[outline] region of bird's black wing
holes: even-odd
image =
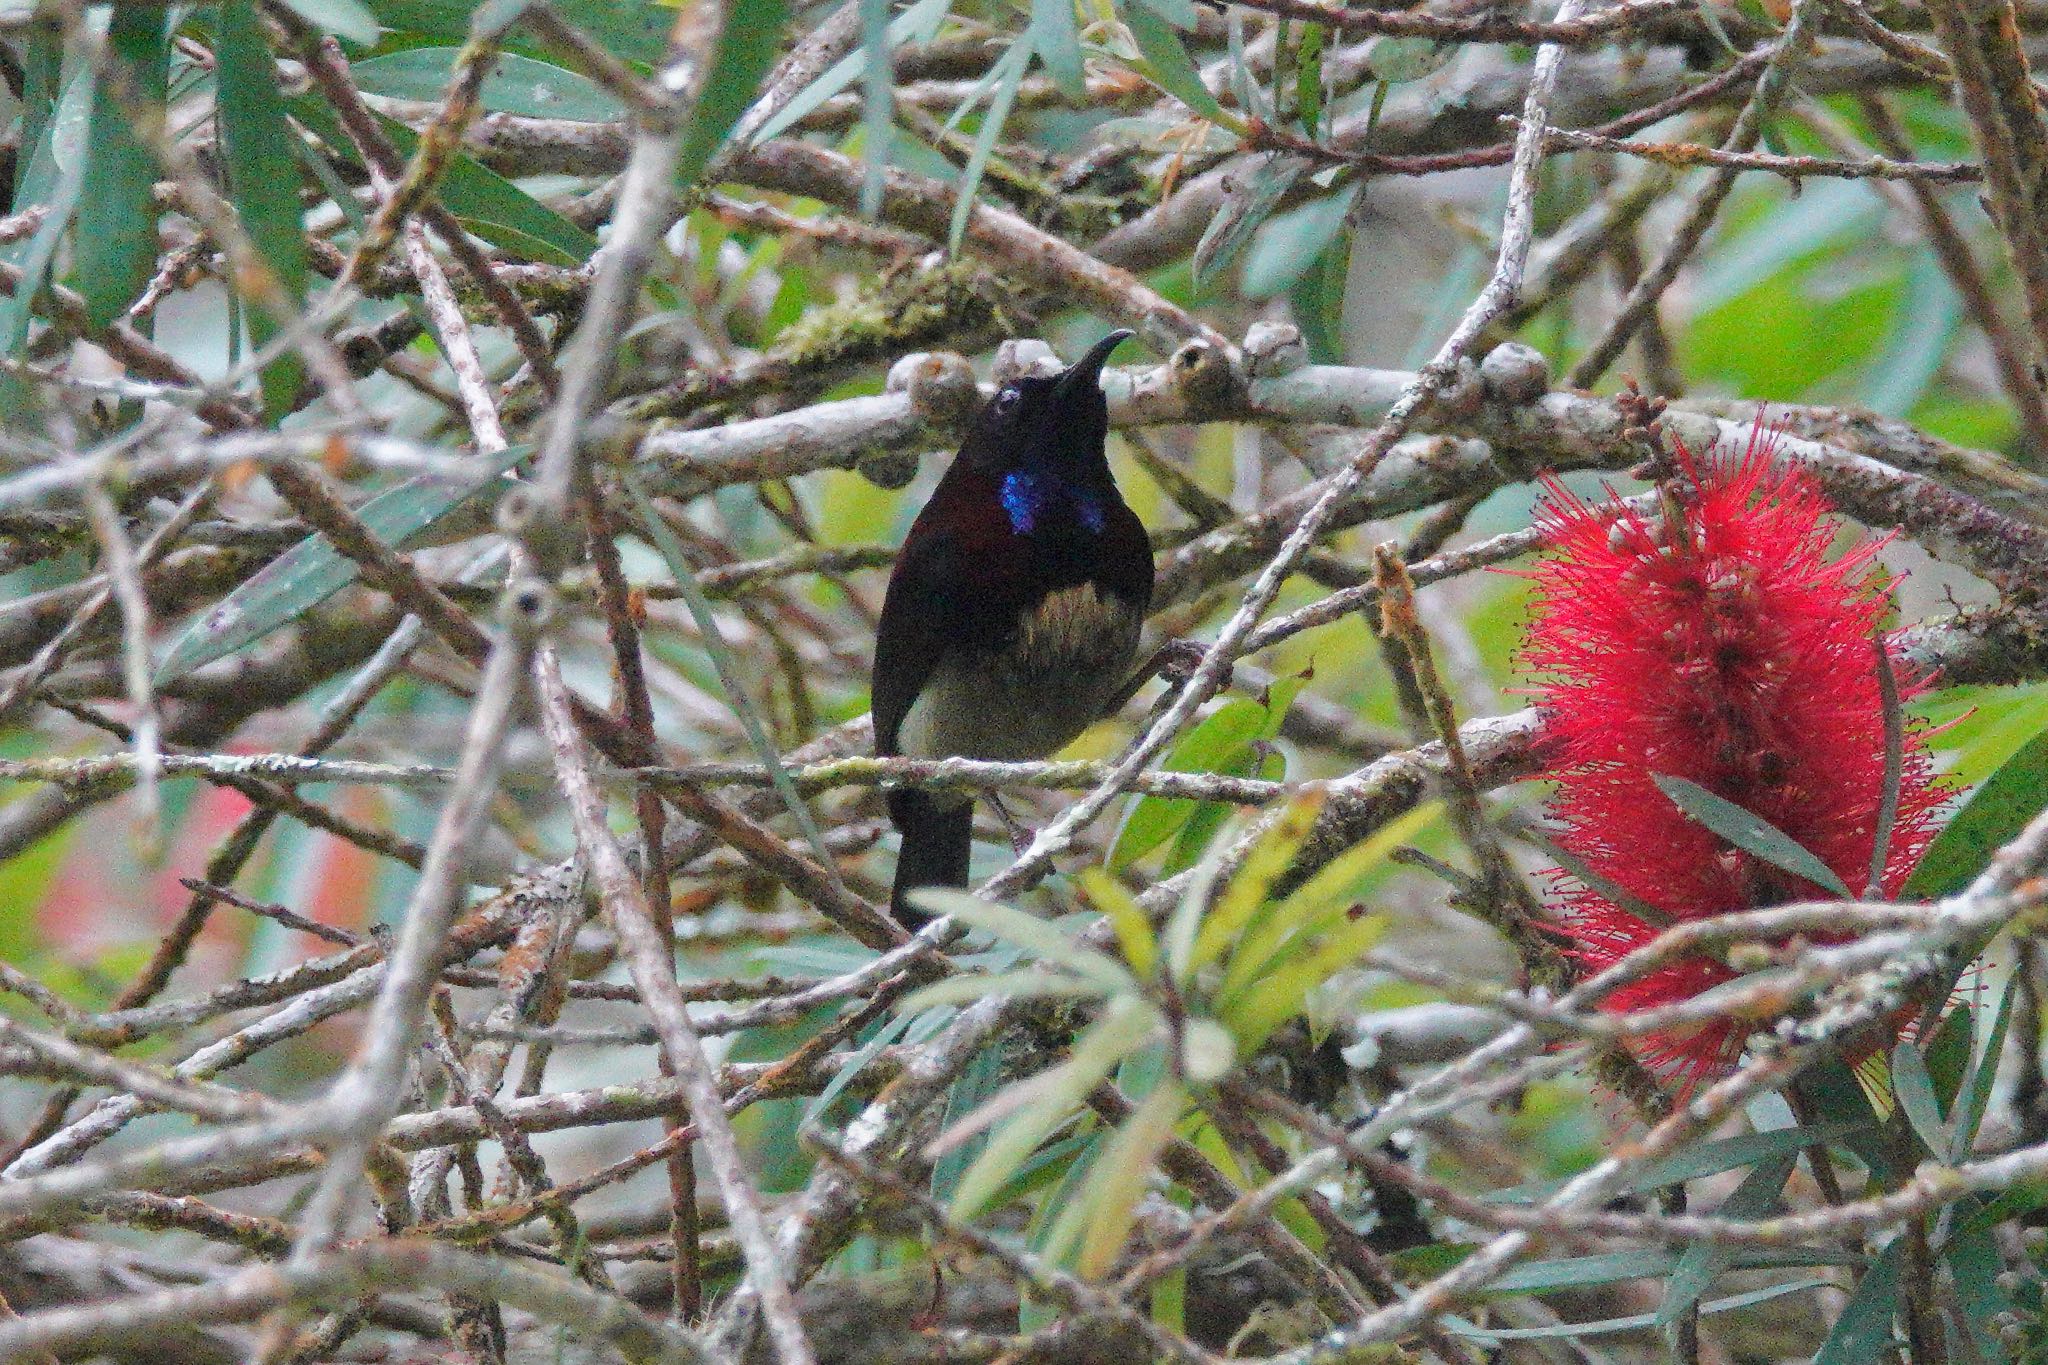
[[[892,574],[878,627],[871,684],[871,706],[877,755],[895,754],[901,724],[948,648],[958,639],[959,552],[957,538],[949,532],[914,525]]]

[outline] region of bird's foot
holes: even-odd
[[[1033,835],[1008,810],[999,793],[989,792],[988,801],[1010,838],[1015,856],[1022,857],[1029,849],[1033,841]]]
[[[1175,638],[1163,642],[1155,652],[1150,662],[1150,670],[1171,687],[1177,689],[1185,686],[1192,678],[1206,656],[1209,646],[1197,639]]]
[[[1104,714],[1113,714],[1126,705],[1146,683],[1156,676],[1166,683],[1169,696],[1184,687],[1199,667],[1209,648],[1201,641],[1184,638],[1174,638],[1163,642],[1120,690]],[[1226,689],[1230,681],[1226,676],[1223,684]]]

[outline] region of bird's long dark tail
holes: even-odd
[[[973,808],[971,799],[941,805],[928,793],[911,791],[890,793],[889,811],[902,837],[891,901],[891,914],[913,934],[934,917],[906,902],[909,891],[931,886],[962,887],[968,886]]]

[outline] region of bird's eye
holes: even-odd
[[[999,391],[994,402],[995,411],[999,414],[1007,414],[1015,410],[1021,399],[1021,390],[1015,386],[1008,386]]]

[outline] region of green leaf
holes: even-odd
[[[31,29],[20,47],[23,82],[21,101],[21,126],[16,144],[17,158],[14,170],[14,207],[18,210],[37,198],[29,189],[34,152],[44,145],[45,134],[64,87],[62,36],[55,25],[40,25]]]
[[[1679,1261],[1679,1254],[1659,1248],[1641,1248],[1635,1250],[1526,1263],[1507,1272],[1487,1286],[1487,1294],[1533,1294],[1565,1289],[1578,1289],[1668,1275]],[[1833,1247],[1736,1249],[1727,1267],[1732,1270],[1859,1263],[1860,1257]],[[1645,1325],[1656,1316],[1648,1313]]]
[[[46,946],[46,936],[58,917],[39,913],[45,901],[65,894],[58,877],[85,827],[84,822],[70,820],[14,856],[0,863],[0,903],[14,907],[14,912],[0,918],[0,959],[27,969]],[[29,794],[32,788],[14,786],[0,791],[0,808]],[[29,750],[8,757],[28,757],[35,751]],[[14,732],[25,738],[30,732],[23,730]]]
[[[1090,1156],[1103,1140],[1103,1134],[1099,1130],[1069,1135],[1046,1144],[1033,1153],[990,1198],[989,1206],[999,1210],[1057,1183],[1066,1183],[1069,1176],[1086,1176],[1086,1163],[1079,1158]]]
[[[2048,1182],[2036,1180],[2005,1191],[1993,1198],[1987,1199],[1980,1195],[1967,1196],[1955,1204],[1957,1222],[1948,1236],[1948,1243],[1979,1233],[2048,1205]]]
[[[1185,1266],[1180,1266],[1153,1281],[1149,1297],[1149,1310],[1153,1322],[1168,1331],[1184,1336],[1186,1332],[1186,1299],[1188,1284],[1188,1273]]]
[[[772,140],[791,129],[828,100],[848,88],[866,69],[866,53],[854,53],[838,62],[796,96],[756,131],[751,140],[757,144]],[[919,0],[888,24],[886,34],[891,50],[908,43],[926,42],[934,36],[951,8],[952,0]]]
[[[1248,755],[1265,722],[1265,709],[1247,697],[1227,700],[1188,732],[1161,767],[1171,772],[1219,772]],[[1109,857],[1110,867],[1121,870],[1177,834],[1201,803],[1191,798],[1147,797],[1134,803]]]
[[[862,26],[861,73],[863,91],[861,129],[863,172],[860,210],[863,217],[874,218],[880,215],[886,170],[893,157],[896,132],[894,113],[894,77],[889,34],[889,0],[859,0]]]
[[[1010,113],[1033,54],[1034,30],[1028,30],[1014,42],[991,71],[994,87],[967,162],[958,181],[955,203],[949,227],[948,250],[958,254],[988,161]]]
[[[275,64],[251,0],[228,0],[221,8],[216,49],[221,144],[234,206],[252,243],[272,272],[287,299],[296,305],[305,301],[309,272],[296,174],[294,139],[278,84]],[[267,415],[275,422],[290,410],[304,371],[297,356],[285,355],[264,368],[260,381]],[[278,322],[261,306],[251,306],[247,312],[250,335],[259,347],[278,333]]]
[[[1346,226],[1288,291],[1288,302],[1295,321],[1302,330],[1311,361],[1318,364],[1338,364],[1344,360],[1343,313],[1350,275],[1350,264],[1355,234]]]
[[[1325,936],[1309,933],[1297,934],[1289,946],[1301,945],[1313,939],[1316,945],[1309,951],[1261,972],[1242,990],[1223,1003],[1224,1022],[1236,1040],[1239,1056],[1253,1053],[1277,1027],[1305,1009],[1310,995],[1337,972],[1350,966],[1385,933],[1390,921],[1384,912],[1346,920]]]
[[[662,61],[676,8],[659,0],[551,0],[557,14],[611,54],[647,69]],[[460,42],[470,36],[477,7],[476,0],[369,0],[369,7],[385,28],[403,32],[411,37],[441,43]],[[521,35],[516,29],[507,35],[508,45],[522,45]],[[540,52],[538,47],[526,45],[529,51]]]
[[[358,578],[358,567],[317,534],[295,545],[198,618],[178,637],[154,672],[155,682],[160,686],[230,654],[303,615]],[[355,511],[365,526],[385,544],[403,549],[444,516],[477,495],[487,493],[493,500],[507,485],[500,476],[531,453],[531,446],[516,446],[489,457],[479,458],[477,475],[462,480],[426,476],[410,479],[363,503]]]
[[[1240,110],[1259,121],[1270,125],[1277,118],[1272,102],[1255,76],[1244,45],[1244,20],[1241,11],[1232,8],[1226,10],[1227,58],[1226,69],[1232,92]]]
[[[2013,1312],[2016,1306],[1998,1284],[2006,1265],[1989,1226],[1955,1232],[1943,1247],[1942,1258],[1947,1263],[1962,1310],[1961,1319],[1966,1323],[1984,1360],[1999,1361],[2007,1358],[1997,1335],[2001,1315]],[[1954,1208],[1959,1219],[1969,1213],[1971,1203],[1993,1203],[1979,1194],[1957,1204]]]
[[[1924,1050],[1926,1068],[1940,1106],[1944,1112],[1951,1110],[1969,1069],[1973,1054],[1976,1010],[1966,1001],[1950,1010],[1939,1023],[1933,1037]]]
[[[1272,153],[1235,181],[1228,196],[1198,241],[1192,263],[1195,286],[1200,291],[1231,263],[1256,230],[1269,219],[1298,180],[1312,168],[1305,159],[1279,153]]]
[[[155,156],[131,128],[134,118],[163,120],[168,66],[163,10],[152,6],[117,6],[107,34],[110,59],[120,78],[101,81],[94,87],[86,175],[91,192],[80,200],[73,243],[73,277],[91,326],[104,329],[118,319],[149,282],[156,268],[157,224],[154,189],[158,168]]]
[[[1005,1046],[999,1043],[982,1048],[949,1088],[941,1131],[947,1131],[995,1094],[1001,1084],[1004,1068]],[[981,1149],[982,1139],[978,1138],[949,1150],[933,1167],[930,1185],[931,1197],[944,1203],[952,1199],[960,1176]]]
[[[1085,73],[1073,0],[1031,0],[1031,26],[1034,32],[1034,46],[1055,85],[1065,97],[1078,103],[1087,100]]]
[[[1890,1069],[1894,1096],[1902,1108],[1915,1133],[1931,1154],[1940,1155],[1948,1150],[1949,1136],[1944,1127],[1934,1086],[1921,1051],[1912,1041],[1902,1039],[1893,1050]]]
[[[1730,1266],[1737,1249],[1725,1244],[1704,1242],[1687,1248],[1681,1255],[1668,1280],[1653,1322],[1660,1328],[1668,1326],[1700,1302],[1716,1277]],[[1798,1160],[1796,1152],[1782,1152],[1758,1163],[1716,1211],[1716,1218],[1748,1221],[1768,1216],[1782,1208],[1782,1191]]]
[[[1655,784],[1683,813],[1735,847],[1848,900],[1854,897],[1840,877],[1816,856],[1761,817],[1683,777],[1653,774]]]
[[[1219,896],[1196,935],[1187,962],[1175,964],[1177,973],[1184,976],[1218,960],[1266,903],[1274,882],[1285,872],[1306,839],[1324,803],[1320,792],[1294,797],[1254,847]]]
[[[1308,680],[1306,674],[1278,678],[1261,699],[1230,698],[1191,729],[1163,764],[1166,771],[1214,773],[1227,776],[1278,775],[1272,770],[1285,766],[1258,759],[1260,744],[1276,737],[1293,700]],[[1218,823],[1233,810],[1226,803],[1202,803],[1189,798],[1143,798],[1134,803],[1110,856],[1110,867],[1121,869],[1183,831],[1198,818],[1208,820],[1210,827],[1182,840],[1168,864],[1168,875],[1195,864]]]
[[[1038,966],[1004,972],[959,974],[923,987],[898,1002],[897,1009],[907,1014],[914,1014],[935,1006],[965,1004],[994,995],[1012,999],[1054,998],[1100,998],[1105,992],[1099,984],[1072,975],[1050,972]]]
[[[282,0],[286,7],[323,32],[365,46],[375,45],[380,35],[380,27],[376,15],[359,0]]]
[[[1896,1169],[1896,1148],[1881,1131],[1882,1126],[1859,1074],[1838,1059],[1830,1058],[1812,1067],[1797,1081],[1798,1090],[1811,1106],[1813,1114],[1825,1123],[1843,1127],[1836,1140],[1876,1175],[1885,1178],[1904,1178],[1911,1169]]]
[[[1286,293],[1319,264],[1324,254],[1343,232],[1360,187],[1354,183],[1335,193],[1276,216],[1259,229],[1246,253],[1241,288],[1247,298],[1264,299]]]
[[[754,98],[761,81],[773,65],[778,54],[782,32],[788,18],[788,0],[753,0],[733,11],[733,20],[721,30],[707,81],[689,117],[675,173],[679,184],[692,185]]]
[[[1387,84],[1396,84],[1421,79],[1442,68],[1456,54],[1457,48],[1426,37],[1378,35],[1368,41],[1366,55],[1367,66],[1376,79]]]
[[[1814,1146],[1835,1143],[1860,1126],[1864,1131],[1876,1131],[1876,1116],[1867,1114],[1862,1124],[1839,1122],[1793,1128],[1777,1129],[1705,1142],[1677,1156],[1649,1165],[1627,1179],[1622,1192],[1637,1193],[1735,1169]],[[1565,1187],[1567,1179],[1537,1181],[1487,1193],[1481,1198],[1488,1203],[1529,1204],[1548,1197]]]
[[[874,1059],[884,1049],[898,1040],[910,1027],[918,1015],[913,1010],[884,1020],[871,1038],[842,1063],[824,1088],[804,1108],[804,1123],[814,1123]]]
[[[1069,1118],[1088,1092],[1114,1069],[1126,1053],[1152,1033],[1157,1020],[1153,1012],[1132,1002],[1122,1007],[1114,1006],[1078,1040],[1068,1061],[1010,1087],[940,1141],[944,1145],[964,1128],[972,1129],[986,1112],[997,1111],[997,1126],[980,1155],[961,1178],[951,1209],[955,1218],[970,1219],[989,1208],[996,1192],[1019,1171],[1045,1138]]]
[[[1000,903],[984,900],[954,889],[928,886],[916,893],[922,906],[937,914],[948,915],[973,928],[977,928],[1024,949],[1027,954],[1045,964],[1062,967],[1102,989],[1113,991],[1135,991],[1137,983],[1122,965],[1109,956],[1086,947],[1055,924]]]
[[[1199,25],[1199,15],[1193,0],[1133,0],[1133,8],[1143,8],[1178,30],[1193,32]]]
[[[464,226],[484,240],[542,262],[571,266],[583,264],[597,247],[597,239],[464,153],[453,157],[441,184],[439,198]],[[351,164],[360,164],[335,115],[320,100],[302,95],[291,102],[292,115],[315,133],[340,157]],[[410,158],[419,143],[416,133],[394,120],[378,115],[378,125],[401,156]]]
[[[1486,1343],[1514,1340],[1568,1339],[1637,1331],[1654,1325],[1656,1314],[1645,1313],[1585,1323],[1562,1322],[1538,1328],[1482,1328],[1454,1316],[1444,1318],[1447,1327],[1456,1334]],[[1811,1278],[1766,1287],[1712,1301],[1702,1306],[1701,1316],[1711,1316],[1748,1307],[1777,1298],[1814,1289],[1833,1287],[1830,1279]]]
[[[1862,1365],[1892,1355],[1899,1284],[1900,1248],[1895,1242],[1869,1267],[1814,1360],[1814,1365]]]
[[[1093,1165],[1082,1195],[1065,1210],[1084,1229],[1074,1267],[1083,1278],[1099,1279],[1106,1275],[1129,1236],[1139,1199],[1144,1192],[1160,1152],[1170,1139],[1187,1099],[1181,1084],[1171,1080],[1156,1087],[1129,1115]],[[1057,1230],[1048,1241],[1048,1252],[1057,1258],[1066,1240]]]
[[[1288,936],[1315,932],[1315,926],[1335,912],[1347,912],[1360,880],[1386,863],[1400,846],[1412,842],[1441,816],[1441,805],[1433,799],[1402,815],[1321,867],[1313,876],[1259,916],[1232,945],[1221,990],[1233,991],[1267,968],[1283,950]]]
[[[42,137],[23,173],[17,209],[40,203],[49,207],[42,225],[24,242],[0,245],[0,259],[20,269],[22,278],[8,297],[0,298],[0,350],[15,355],[27,339],[36,295],[40,292],[80,197],[86,174],[86,151],[94,94],[93,72],[86,65],[70,79],[44,127]]]
[[[1077,878],[1089,899],[1109,920],[1125,962],[1139,979],[1150,979],[1157,961],[1158,943],[1145,912],[1132,895],[1102,867],[1087,867],[1080,870]]]
[[[1234,122],[1204,84],[1178,33],[1153,9],[1141,4],[1132,4],[1124,9],[1122,17],[1144,60],[1144,74],[1163,91],[1177,99],[1199,117],[1220,123]]]
[[[643,486],[628,472],[620,479],[633,504],[640,529],[667,564],[672,581],[697,626],[705,652],[710,657],[726,700],[769,776],[772,786],[816,855],[829,881],[838,884],[837,863],[810,811],[782,762],[779,750],[746,689],[738,660],[725,639],[708,597],[697,580],[695,570],[676,535],[660,515]]]
[[[1323,55],[1326,39],[1324,25],[1314,22],[1305,24],[1297,57],[1298,65],[1295,74],[1295,103],[1304,133],[1311,139],[1318,138],[1323,108]]]
[[[1204,857],[1235,812],[1235,808],[1223,802],[1203,802],[1196,807],[1178,833],[1162,868],[1163,875],[1175,875],[1195,865]],[[1285,755],[1255,741],[1251,748],[1216,770],[1218,775],[1276,782],[1285,777]]]
[[[1983,871],[1993,853],[2019,833],[2048,803],[2048,729],[2028,741],[1983,782],[1936,836],[1905,885],[1904,894],[1908,899],[1935,899],[1960,892]]]
[[[494,112],[578,122],[617,122],[626,116],[626,106],[602,86],[577,72],[515,54],[499,54],[493,69],[482,84],[478,97],[483,108]],[[438,102],[444,96],[460,47],[421,47],[407,49],[354,63],[350,69],[364,93],[403,99]]]
[[[1951,1163],[1959,1161],[1971,1150],[1991,1097],[2019,985],[2018,972],[2009,979],[1994,1015],[1990,1031],[1983,1048],[1960,1089],[1954,1110],[1952,1135],[1946,1156]]]

